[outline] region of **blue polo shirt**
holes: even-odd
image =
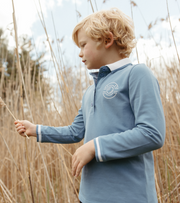
[[[107,65],[110,70],[108,75],[103,73],[104,67],[100,68],[99,73],[93,73],[94,80],[94,84],[87,89],[82,100],[82,105],[72,125],[63,127],[53,127],[38,125],[36,130],[37,134],[37,141],[42,142],[65,143],[73,143],[78,142],[84,138],[84,143],[94,139],[95,149],[95,158],[83,167],[80,187],[79,198],[82,203],[157,203],[157,196],[155,187],[154,172],[154,164],[152,151],[162,147],[165,139],[165,120],[160,95],[160,90],[158,82],[156,78],[148,67],[143,64],[133,65],[130,60],[127,58]]]

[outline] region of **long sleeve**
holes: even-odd
[[[132,69],[129,75],[128,83],[129,89],[129,98],[130,106],[133,112],[134,116],[134,128],[118,133],[119,132],[106,135],[101,135],[94,139],[96,160],[102,162],[117,159],[132,157],[152,151],[162,147],[165,139],[165,120],[160,95],[160,90],[159,85],[157,80],[151,71],[147,67],[140,65],[135,65]]]
[[[51,127],[47,126],[37,125],[36,131],[37,137],[37,142],[41,142],[58,143],[75,143],[80,141],[84,138],[84,134],[85,130],[83,116],[82,110],[81,108],[78,112],[78,115],[76,116],[72,125],[63,127]]]

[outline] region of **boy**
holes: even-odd
[[[72,159],[72,171],[73,175],[78,176],[83,168],[82,173],[79,198],[82,203],[158,203],[155,187],[154,174],[154,164],[152,151],[162,147],[165,137],[165,123],[158,82],[151,71],[143,64],[133,65],[128,57],[135,46],[135,42],[134,29],[132,20],[117,8],[98,12],[87,17],[83,20],[74,28],[73,35],[73,39],[80,50],[79,55],[89,70],[94,69],[99,69],[99,72],[91,73],[94,79],[94,84],[88,88],[83,97],[81,108],[71,126],[61,127],[52,127],[35,125],[27,121],[15,121],[17,131],[23,136],[24,131],[29,136],[37,136],[37,142],[71,143],[78,142],[84,138],[84,145],[77,149]]]

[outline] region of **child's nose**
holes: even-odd
[[[82,57],[83,56],[82,51],[82,49],[79,54],[79,57]]]

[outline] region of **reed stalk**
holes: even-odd
[[[166,0],[167,9],[169,22],[172,36],[175,48],[177,56],[179,63],[180,66],[180,59],[179,55],[176,44],[174,36],[171,22],[170,17],[169,11],[168,0]]]
[[[131,16],[133,21],[133,12],[132,5],[132,1],[130,0],[131,12]],[[139,57],[138,53],[137,46],[135,47],[136,51],[136,54],[138,62],[139,64]]]
[[[18,69],[19,74],[20,86],[20,90],[21,106],[22,117],[24,120],[24,113],[23,96],[22,84],[23,78],[22,71],[19,57],[18,46],[19,45],[18,42],[17,27],[15,14],[14,1],[12,0],[13,14],[13,19],[15,35],[16,49],[16,53]],[[28,173],[30,188],[32,200],[33,203],[35,203],[34,199],[34,195],[33,193],[31,177],[30,170],[29,156],[28,154],[27,143],[25,139],[26,152],[27,160],[28,169]],[[27,102],[28,104],[28,100],[27,98]]]
[[[1,185],[0,186],[0,191],[3,197],[4,202],[6,203],[6,202],[3,191]]]
[[[91,8],[94,14],[94,9],[92,3],[92,2],[93,1],[89,0],[90,2]]]

